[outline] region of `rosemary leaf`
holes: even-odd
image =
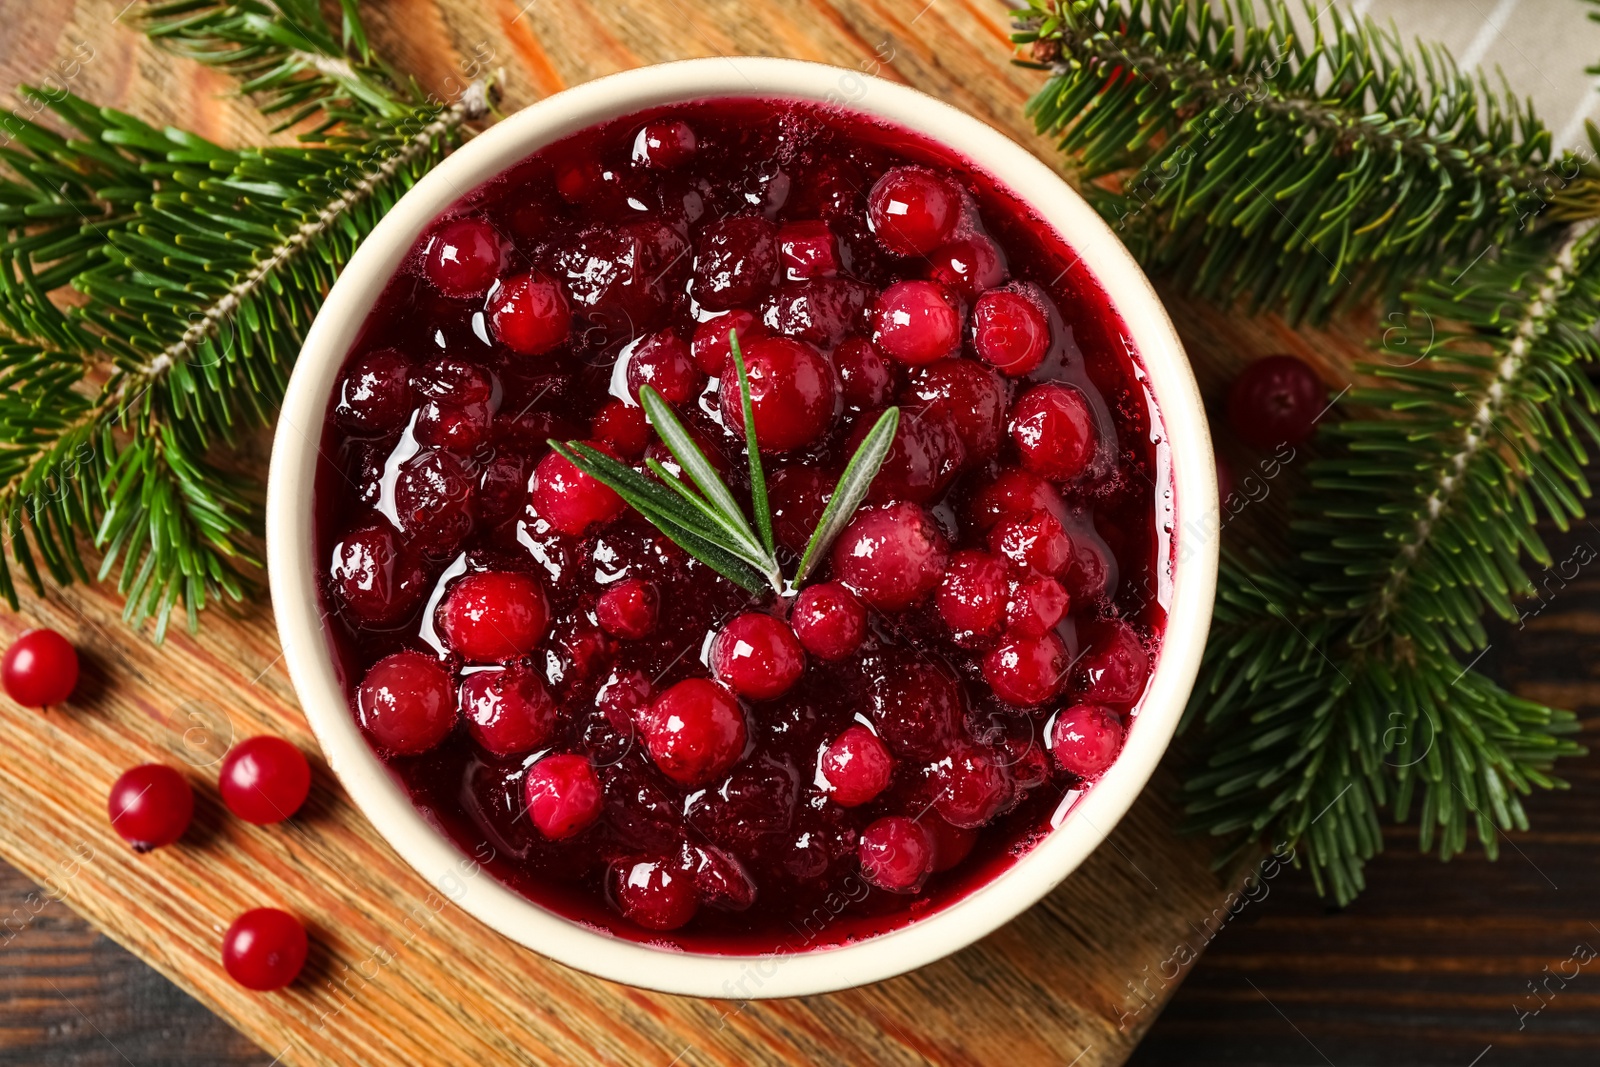
[[[758,546],[745,544],[743,535],[739,529],[731,524],[714,508],[687,486],[659,461],[652,458],[645,461],[647,466],[664,484],[698,512],[717,529],[724,531],[727,536],[729,551],[737,544],[742,550],[734,554],[744,557],[754,566],[765,566],[765,557],[758,551]]]
[[[748,376],[736,330],[729,330],[729,343],[736,370],[741,401],[751,486],[752,509],[768,556],[775,556],[776,552],[769,501],[762,463],[760,459],[758,437],[755,428]]]
[[[833,495],[808,543],[792,583],[792,588],[797,588],[804,582],[812,567],[830,547],[833,541],[848,523],[863,500],[892,446],[899,420],[898,408],[892,407],[886,410],[853,455],[836,485]]]

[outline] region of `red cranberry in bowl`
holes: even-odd
[[[646,124],[637,135],[632,146],[632,159],[635,164],[655,170],[670,170],[682,166],[695,156],[698,146],[698,138],[692,127],[680,120],[658,120]]]
[[[650,385],[671,405],[682,406],[698,395],[704,383],[704,378],[692,359],[689,346],[672,331],[668,330],[652,334],[638,341],[630,353],[624,349],[624,358],[628,359],[626,377],[629,394],[637,400],[641,386]]]
[[[495,375],[478,365],[455,357],[440,357],[429,361],[411,373],[410,386],[418,396],[426,399],[444,401],[454,405],[485,404],[493,399],[496,389]]]
[[[872,287],[848,277],[819,277],[783,284],[762,302],[762,323],[771,332],[792,337],[825,348],[836,347],[847,335],[869,328],[869,310],[876,294]]]
[[[957,828],[972,829],[981,827],[993,819],[1012,798],[1015,787],[1006,762],[984,747],[977,745],[961,745],[947,757],[935,763],[931,771],[931,781],[939,791],[934,802],[934,810],[946,821]]]
[[[477,481],[474,471],[467,461],[450,451],[433,448],[420,451],[400,466],[394,489],[394,508],[401,531],[423,555],[435,558],[450,555],[475,526]]]
[[[459,709],[471,735],[484,749],[499,756],[512,756],[531,752],[549,743],[556,728],[558,709],[539,674],[522,664],[512,664],[504,668],[475,671],[462,679],[458,694]]]
[[[531,500],[536,513],[558,531],[572,535],[580,535],[591,526],[613,518],[625,509],[626,504],[612,489],[586,475],[560,454],[552,451],[538,465],[532,478]]]
[[[1051,752],[1056,762],[1064,771],[1085,779],[1095,778],[1109,768],[1122,747],[1125,731],[1121,718],[1111,709],[1096,704],[1080,704],[1059,712],[1051,728]]]
[[[655,630],[660,612],[660,595],[656,586],[647,580],[633,578],[626,579],[607,589],[596,604],[596,619],[606,632],[616,637],[628,640],[643,639]]]
[[[571,334],[571,310],[566,296],[558,282],[542,275],[524,274],[508,279],[491,295],[489,316],[495,338],[515,353],[525,356],[541,355],[564,343]]]
[[[705,679],[686,679],[663,692],[642,714],[638,725],[648,753],[659,769],[674,782],[692,789],[706,784],[722,776],[743,754],[748,739],[744,712],[732,695],[720,685]]]
[[[692,873],[663,858],[652,858],[621,862],[612,869],[610,881],[611,892],[619,910],[624,916],[643,927],[661,931],[675,930],[687,924],[694,916],[698,907],[697,889]]]
[[[759,889],[743,864],[732,854],[715,846],[686,844],[679,865],[691,872],[700,902],[704,905],[726,911],[746,911],[754,903]]]
[[[840,389],[845,405],[855,411],[869,410],[886,406],[895,389],[896,375],[895,367],[866,338],[852,337],[842,341],[833,354],[834,365],[841,384]]]
[[[1036,304],[1020,293],[1007,290],[992,290],[979,297],[973,309],[973,346],[980,357],[1008,376],[1017,377],[1031,373],[1039,367],[1048,351],[1050,343],[1049,321]]]
[[[402,544],[396,531],[386,522],[379,520],[357,527],[335,545],[329,573],[329,585],[346,618],[359,625],[383,627],[400,621],[413,611],[426,591],[426,577],[421,561]]]
[[[998,697],[1008,703],[1022,707],[1032,707],[1046,703],[1058,695],[1063,687],[1071,660],[1063,642],[1054,632],[1035,637],[1012,633],[985,656],[982,665],[983,676]]]
[[[952,242],[930,253],[929,278],[946,286],[967,300],[974,300],[981,294],[1004,283],[1008,274],[1004,255],[991,239],[981,234],[976,234]]]
[[[495,279],[501,264],[502,253],[500,237],[491,225],[483,219],[470,217],[453,220],[436,229],[428,239],[424,253],[423,270],[428,279],[440,292],[452,297],[463,298],[480,296],[487,291]]]
[[[933,844],[932,872],[937,873],[955,868],[970,854],[979,836],[976,830],[959,828],[951,825],[935,812],[930,810],[922,814],[916,821],[924,828]]]
[[[691,343],[692,358],[702,373],[711,377],[721,377],[731,354],[730,332],[736,334],[743,352],[748,357],[748,345],[766,333],[755,314],[747,310],[735,309],[697,324]]]
[[[887,748],[877,736],[864,726],[857,724],[848,728],[825,749],[821,757],[820,770],[828,785],[829,797],[835,802],[847,808],[860,806],[876,798],[888,786],[895,765]]]
[[[1011,631],[1026,636],[1038,637],[1055,628],[1066,615],[1071,605],[1071,599],[1067,591],[1056,578],[1035,576],[1011,582],[1010,596],[1006,606],[1006,624]]]
[[[1120,619],[1109,619],[1091,628],[1085,642],[1085,648],[1074,668],[1074,688],[1087,702],[1121,705],[1132,704],[1142,693],[1150,671],[1149,657],[1140,638],[1127,623]]]
[[[834,575],[869,605],[887,611],[901,611],[933,590],[943,573],[948,553],[945,537],[929,514],[915,503],[903,502],[859,513],[837,538],[831,554]]]
[[[544,757],[528,769],[525,782],[525,800],[530,819],[539,832],[548,840],[563,840],[574,836],[590,826],[600,817],[604,804],[603,792],[590,760],[578,755],[559,754]]]
[[[439,610],[440,627],[450,648],[472,663],[498,663],[524,655],[542,640],[548,630],[549,608],[542,584],[533,575],[504,571],[486,571],[466,575],[452,585]]]
[[[942,410],[902,410],[891,447],[870,487],[869,499],[876,502],[899,500],[929,503],[939,496],[959,473],[966,460],[967,453],[953,418]],[[861,417],[847,440],[846,454],[854,454],[882,414],[873,411]]]
[[[145,764],[127,770],[114,782],[108,797],[108,812],[113,829],[137,852],[142,853],[174,844],[188,828],[193,815],[193,791],[187,780],[176,769],[160,764]]]
[[[949,563],[938,588],[936,605],[940,615],[953,632],[960,636],[979,638],[997,636],[1006,618],[1007,600],[1006,562],[997,556],[974,550],[963,550],[952,554]]]
[[[904,816],[887,816],[868,825],[860,835],[859,854],[862,876],[873,886],[895,893],[913,893],[919,890],[933,868],[934,857],[931,837],[920,824]]]
[[[356,691],[356,710],[361,725],[379,749],[402,755],[413,755],[428,751],[442,742],[456,724],[456,705],[454,688],[449,677],[436,660],[419,652],[401,651],[381,659],[369,669]]]
[[[834,276],[839,271],[839,259],[836,241],[826,222],[821,219],[790,223],[780,228],[777,237],[780,261],[788,279],[792,281]]]
[[[231,747],[224,758],[219,773],[218,788],[225,805],[235,816],[254,824],[272,824],[291,818],[307,799],[311,783],[311,771],[307,759],[298,748],[284,739],[272,736],[258,736],[246,740]]]
[[[996,454],[1004,435],[1007,392],[1006,386],[995,372],[974,361],[965,359],[950,359],[937,362],[920,369],[911,383],[910,394],[930,413],[943,414],[950,419],[963,443],[968,464],[987,460]]]
[[[961,216],[962,194],[948,179],[917,167],[901,166],[890,169],[875,183],[868,195],[868,217],[878,238],[890,251],[903,255],[918,255],[930,253],[950,239]]]
[[[958,736],[964,714],[964,703],[960,686],[943,668],[923,659],[908,662],[882,663],[868,688],[867,712],[881,738],[895,754],[904,758],[924,761],[943,757]]]
[[[691,294],[700,305],[711,310],[723,310],[756,303],[773,284],[778,270],[778,254],[775,225],[759,215],[738,215],[710,223],[702,229],[695,251]]]
[[[1073,387],[1054,383],[1046,383],[1035,387],[1018,400],[1011,412],[1011,435],[1027,468],[1045,478],[1058,482],[1070,481],[1082,474],[1094,458],[1099,436],[1094,415],[1081,391]]]
[[[1241,441],[1257,449],[1270,450],[1285,444],[1296,446],[1308,441],[1314,433],[1316,421],[1327,406],[1327,392],[1320,380],[1307,364],[1292,355],[1274,355],[1257,360],[1244,370],[1229,390],[1227,412],[1230,425]]]
[[[748,347],[741,346],[746,367],[752,409],[758,443],[763,451],[786,452],[810,443],[822,435],[832,423],[837,405],[837,390],[833,372],[822,355],[806,343],[785,337],[755,339]],[[744,421],[738,379],[730,364],[721,381],[721,409],[725,424],[743,433]]]
[[[463,454],[471,454],[489,438],[492,416],[489,405],[481,403],[456,406],[429,400],[419,410],[412,432],[419,443]]]
[[[825,661],[839,660],[851,655],[859,648],[866,632],[867,616],[865,608],[854,594],[838,582],[825,582],[804,587],[796,599],[790,619],[796,635],[806,651]]]
[[[738,694],[757,700],[773,699],[788,691],[806,668],[804,651],[793,630],[781,620],[762,612],[751,612],[737,616],[725,625],[713,641],[710,651],[710,664],[718,679]]]
[[[886,354],[897,361],[911,365],[931,363],[953,354],[960,341],[961,319],[959,304],[951,293],[937,282],[910,280],[893,283],[880,294],[873,310],[873,342]]]
[[[352,364],[342,377],[338,389],[338,399],[333,412],[334,420],[343,428],[356,434],[383,434],[403,428],[413,409],[410,368],[404,356],[396,350],[386,348],[369,353]]]
[[[635,460],[642,456],[650,440],[650,428],[642,407],[619,400],[612,400],[602,407],[591,422],[591,438],[610,447],[619,457]]]
[[[1058,519],[1048,511],[1035,511],[1025,518],[1004,519],[990,531],[988,541],[991,551],[1007,559],[1017,568],[1035,574],[1059,577],[1066,573],[1074,558],[1073,542]]]
[[[972,523],[981,532],[988,532],[1003,519],[1028,517],[1035,511],[1046,510],[1064,523],[1068,515],[1068,510],[1059,493],[1051,484],[1032,472],[1014,468],[1006,468],[981,487],[974,495],[970,510]]]

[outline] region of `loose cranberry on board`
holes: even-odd
[[[182,836],[192,820],[194,803],[192,788],[182,774],[170,767],[159,764],[145,764],[126,771],[113,784],[108,797],[108,812],[113,829],[138,852],[143,853],[172,844]]]
[[[233,745],[222,760],[219,776],[219,791],[226,807],[237,817],[254,824],[269,824],[283,821],[293,816],[307,799],[311,783],[311,769],[301,750],[281,737],[257,736]]]
[[[278,990],[291,984],[300,973],[306,961],[309,944],[304,926],[292,915],[279,909],[259,908],[241,914],[230,926],[223,938],[222,963],[231,978],[246,989],[261,992]]]
[[[79,663],[76,651],[69,641],[54,630],[40,628],[26,631],[15,639],[0,660],[0,681],[7,695],[18,704],[29,707],[47,707],[65,702],[75,689],[79,675]]]

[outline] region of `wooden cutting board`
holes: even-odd
[[[200,635],[174,634],[159,648],[123,626],[114,597],[84,587],[26,602],[21,616],[0,612],[0,641],[40,623],[63,631],[85,654],[85,677],[71,705],[43,715],[0,701],[0,854],[287,1064],[627,1063],[1121,1064],[1225,915],[1229,886],[1208,871],[1209,843],[1175,837],[1174,774],[1165,767],[1107,842],[1050,898],[975,947],[911,975],[846,993],[777,1002],[697,1000],[643,992],[574,972],[508,942],[440,897],[376,836],[322,765],[306,809],[289,825],[259,829],[225,817],[215,793],[215,764],[232,740],[270,731],[317,751],[285,673],[264,593],[242,609],[209,609]],[[640,64],[703,55],[769,54],[819,60],[909,83],[975,113],[1055,162],[1051,147],[1030,133],[1020,112],[1039,75],[1009,65],[1005,4],[988,0],[395,0],[365,5],[379,50],[435,92],[453,95],[479,65],[504,67],[507,110],[580,81]],[[125,0],[0,0],[0,86],[68,80],[76,93],[231,144],[265,140],[264,123],[223,77],[157,51],[120,18]],[[122,769],[150,760],[186,768],[199,796],[195,826],[180,845],[139,858],[108,830],[105,792]],[[315,948],[303,978],[283,994],[253,995],[229,982],[218,961],[221,931],[243,909],[284,906],[307,919]],[[1298,335],[1272,319],[1238,320],[1180,304],[1173,309],[1209,396],[1244,359],[1272,351],[1339,353],[1324,368],[1332,382],[1360,338]],[[264,435],[242,460],[246,472],[261,480],[266,458]]]

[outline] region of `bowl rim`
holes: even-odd
[[[270,590],[287,671],[328,763],[363,814],[391,846],[441,894],[508,938],[561,963],[610,980],[669,993],[739,999],[807,995],[857,986],[904,973],[958,951],[1009,921],[1051,891],[1103,840],[1141,792],[1169,743],[1196,676],[1211,614],[1217,571],[1217,491],[1213,455],[1200,394],[1180,341],[1153,287],[1105,221],[1043,161],[981,120],[918,90],[844,67],[772,57],[713,57],[629,69],[563,90],[501,120],[446,158],[402,197],[361,244],[331,290],[305,339],[279,415],[268,479],[266,530]],[[1167,441],[1169,511],[1160,546],[1173,560],[1166,630],[1155,668],[1119,759],[1047,836],[1010,867],[941,910],[865,941],[789,954],[729,955],[687,952],[626,940],[547,910],[505,887],[424,818],[369,747],[350,713],[323,630],[315,568],[312,490],[327,406],[341,364],[379,293],[425,228],[452,203],[544,145],[591,125],[651,107],[702,99],[754,96],[819,101],[905,127],[933,139],[998,181],[1065,238],[1120,313],[1136,350]]]

